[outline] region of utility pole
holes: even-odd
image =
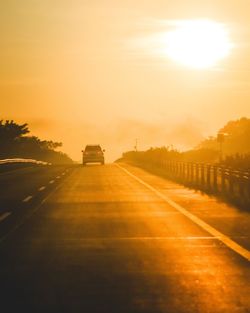
[[[138,149],[138,139],[136,137],[135,144],[134,148],[137,153]]]
[[[84,164],[83,160],[84,156],[84,150],[81,150],[82,154],[82,164]]]

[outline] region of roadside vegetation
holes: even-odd
[[[242,118],[242,119],[230,122],[218,132],[219,137],[210,137],[204,140],[196,147],[192,150],[181,152],[170,147],[151,148],[146,151],[130,151],[124,153],[122,159],[118,160],[135,165],[155,174],[207,193],[216,195],[225,201],[235,204],[239,208],[249,210],[250,200],[250,192],[249,188],[250,178],[250,119]],[[223,133],[223,141],[220,141],[221,135]]]
[[[241,119],[229,122],[222,128],[218,132],[218,134],[223,134],[223,142],[219,142],[217,136],[212,136],[204,140],[196,147],[190,150],[182,152],[174,149],[170,146],[150,148],[148,151],[131,151],[123,153],[123,159],[126,160],[144,162],[149,162],[155,160],[180,161],[183,162],[206,163],[215,164],[241,170],[250,170],[250,119],[246,118],[241,118]]]
[[[35,136],[28,135],[30,132],[28,124],[18,124],[11,120],[0,120],[0,159],[11,158],[29,158],[47,162],[54,164],[64,164],[73,162],[68,155],[60,151],[57,151],[57,149],[62,147],[62,143],[44,140],[42,140]]]

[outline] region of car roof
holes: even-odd
[[[86,145],[85,150],[90,148],[93,149],[101,149],[101,146],[99,145]]]

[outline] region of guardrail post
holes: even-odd
[[[218,170],[216,166],[213,166],[213,188],[216,192],[218,188]]]
[[[204,174],[204,164],[202,164],[200,165],[201,173],[201,185],[203,188],[205,184],[205,180],[204,177],[205,179]]]
[[[180,178],[181,176],[181,162],[178,162],[177,165],[177,177]]]
[[[185,163],[182,162],[182,181],[185,181]]]
[[[238,180],[239,188],[239,195],[244,202],[245,195],[244,182],[244,173],[240,172],[239,173],[238,179],[239,181]]]
[[[211,187],[211,165],[207,165],[206,168],[206,172],[207,170],[206,175],[206,180],[207,188],[210,189]]]
[[[247,198],[250,203],[250,173],[248,173],[248,175],[245,181],[246,181],[246,184]]]
[[[187,182],[191,181],[190,180],[190,163],[187,163]]]
[[[225,168],[223,167],[220,168],[221,176],[221,190],[223,194],[225,191],[225,186],[226,188],[225,183]]]
[[[233,171],[231,170],[230,169],[228,178],[229,180],[229,192],[230,196],[233,196],[234,190],[234,182]]]
[[[195,184],[198,185],[199,185],[199,164],[196,163],[195,166],[196,177],[195,178]]]
[[[171,171],[173,176],[177,175],[176,174],[176,168],[177,166],[176,162],[172,161],[171,164]]]
[[[184,163],[185,165],[185,180],[187,183],[188,179],[188,163]]]
[[[168,174],[169,170],[169,164],[168,160],[165,160],[165,165],[166,171]]]
[[[191,163],[191,182],[193,185],[194,181],[194,165],[195,164]]]
[[[176,166],[177,166],[176,162],[172,161],[171,168],[172,166],[172,175],[175,176],[176,172]]]

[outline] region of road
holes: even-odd
[[[112,164],[103,166],[96,165],[66,169],[47,170],[35,177],[43,177],[41,182],[40,178],[23,180],[23,185],[37,185],[26,193],[26,199],[31,193],[32,197],[25,203],[20,197],[14,201],[10,199],[9,204],[15,203],[15,209],[1,212],[0,219],[7,211],[12,213],[0,221],[0,280],[1,284],[0,301],[0,313],[13,312],[56,312],[113,313],[158,313],[162,312],[185,313],[250,312],[250,263],[248,259],[250,236],[250,214],[236,209],[209,197],[125,164],[119,165]],[[46,186],[46,190],[38,191],[41,186]],[[7,206],[7,196],[3,201]],[[33,175],[25,172],[29,178]]]

